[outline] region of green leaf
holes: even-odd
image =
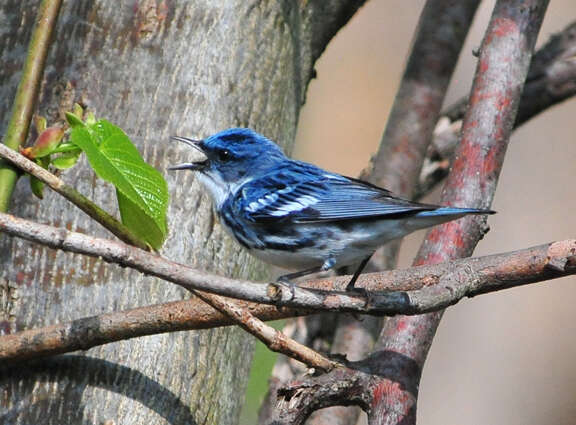
[[[65,112],[66,119],[71,128],[81,127],[85,127],[85,123],[82,120],[82,119],[70,112]]]
[[[43,192],[45,185],[42,181],[31,175],[29,176],[30,188],[34,195],[40,199],[43,199]],[[50,161],[50,157],[45,157],[36,159],[36,163],[42,167],[46,169],[48,168]]]
[[[45,184],[34,176],[30,175],[29,177],[30,181],[30,187],[32,192],[37,198],[42,199],[43,199],[43,191]]]
[[[127,226],[136,236],[145,241],[152,247],[156,249],[160,248],[165,238],[166,228],[162,229],[156,225],[153,219],[143,211],[141,207],[126,197],[118,190],[116,192],[121,216],[123,224]]]
[[[62,142],[50,153],[54,154],[61,153],[74,152],[79,151],[79,150],[78,146],[72,143],[64,142]]]
[[[51,156],[51,165],[58,169],[63,170],[70,168],[76,164],[82,151],[75,146],[75,149],[63,153],[57,156]]]
[[[112,183],[117,189],[119,206],[123,223],[133,232],[141,237],[155,249],[159,249],[167,234],[166,214],[168,202],[168,194],[167,185],[161,174],[155,169],[143,161],[137,149],[122,130],[105,120],[99,120],[94,125],[73,127],[69,140],[83,150],[96,174],[102,179]]]

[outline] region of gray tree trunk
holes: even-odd
[[[64,2],[47,65],[39,112],[53,122],[75,101],[80,101],[101,116],[121,126],[137,145],[144,158],[163,172],[167,166],[185,160],[190,150],[168,141],[172,134],[201,137],[232,126],[249,126],[288,146],[293,141],[299,112],[314,62],[334,33],[345,23],[363,1],[247,2],[240,0],[203,1],[133,0],[127,1],[79,0]],[[0,371],[0,424],[101,424],[111,419],[117,424],[236,424],[252,354],[252,340],[239,329],[225,329],[157,335],[106,345],[81,353],[49,359]],[[0,331],[6,333],[132,307],[179,299],[190,295],[176,286],[92,259],[50,250],[19,240],[0,236]],[[190,173],[166,174],[172,196],[169,212],[170,235],[162,254],[172,259],[218,273],[245,278],[264,278],[265,267],[249,257],[224,233],[214,217],[210,204]],[[39,0],[6,0],[0,4],[0,128],[4,132]],[[25,178],[20,180],[12,202],[11,213],[100,237],[112,237],[60,197],[47,191],[41,203],[31,195]],[[63,174],[63,179],[110,211],[116,210],[112,188],[96,180],[85,163]]]

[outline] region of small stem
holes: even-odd
[[[365,176],[372,182],[383,186],[397,194],[410,198],[416,182],[442,106],[451,77],[455,68],[468,31],[480,2],[479,0],[468,0],[456,2],[448,0],[428,0],[420,17],[414,43],[386,127],[379,149],[372,161],[372,169],[370,174]]]
[[[517,251],[429,266],[412,268],[362,276],[363,287],[370,291],[409,291],[417,297],[440,296],[449,292],[471,296],[544,281],[576,273],[576,240],[564,240]],[[205,329],[233,324],[229,316],[219,313],[197,297],[187,300],[143,307],[130,310],[107,313],[97,316],[82,318],[66,323],[22,331],[0,336],[0,365],[9,362],[20,362],[39,357],[64,353],[126,339],[166,332]],[[292,309],[236,300],[233,305],[265,321],[300,316],[319,312],[312,309]],[[307,287],[327,291],[345,287],[350,276],[306,282]],[[159,265],[163,270],[171,270],[174,275],[182,276],[184,272],[181,265],[167,262]],[[257,287],[255,282],[226,280],[226,284],[237,288],[244,284]],[[2,214],[0,214],[0,228],[6,223],[2,224]],[[124,264],[118,256],[118,262]],[[150,274],[152,269],[145,269]],[[434,287],[441,288],[438,292]]]
[[[27,56],[22,75],[17,91],[11,116],[4,139],[4,144],[12,149],[16,149],[23,144],[27,136],[34,108],[36,104],[46,58],[50,44],[51,37],[59,12],[62,0],[43,0],[40,6],[37,23],[32,35]],[[5,213],[8,209],[10,200],[19,173],[11,166],[0,160],[0,211]]]
[[[52,189],[67,199],[116,236],[125,243],[138,247],[145,250],[150,250],[149,246],[131,232],[128,228],[107,212],[53,174],[17,152],[4,145],[0,144],[0,157],[8,161],[25,172],[34,176],[46,184]]]
[[[0,213],[0,232],[18,237],[56,249],[100,258],[104,261],[121,265],[176,284],[188,290],[197,290],[228,297],[279,306],[321,311],[348,312],[381,315],[416,314],[442,309],[466,297],[549,279],[576,274],[575,260],[576,240],[569,240],[555,246],[541,258],[533,252],[528,252],[530,261],[523,260],[521,264],[530,264],[529,268],[516,273],[513,277],[505,275],[506,271],[494,274],[483,261],[500,261],[520,253],[512,253],[455,262],[448,266],[430,266],[361,275],[357,287],[366,289],[366,293],[346,292],[342,291],[351,277],[337,277],[310,282],[304,286],[291,289],[278,284],[256,284],[251,281],[227,278],[191,268],[123,243],[94,237]],[[409,282],[418,283],[415,288]],[[544,248],[538,247],[540,254]]]
[[[308,366],[317,369],[328,372],[338,366],[338,363],[332,361],[324,357],[314,350],[288,337],[281,332],[266,324],[248,311],[227,300],[223,297],[198,291],[192,291],[194,294],[217,310],[226,315],[234,322],[248,332],[255,336],[267,346],[270,350],[281,353],[302,362]]]
[[[538,50],[533,57],[520,101],[518,112],[514,124],[514,130],[542,112],[576,95],[576,58],[574,54],[576,50],[576,20],[560,32],[552,36],[547,43]],[[432,144],[428,150],[426,159],[413,198],[419,199],[427,195],[439,185],[448,174],[458,141],[458,137],[462,127],[462,120],[467,109],[469,98],[463,97],[445,110],[437,123]]]
[[[485,208],[490,206],[495,192],[533,51],[534,46],[549,0],[497,0],[482,43],[466,116],[463,123],[460,141],[453,166],[442,193],[441,203],[447,205],[462,205]],[[414,366],[405,374],[406,369],[398,369],[395,362],[388,366],[397,373],[402,373],[403,386],[417,389],[428,353],[442,316],[442,310],[431,314],[407,317],[397,316],[385,322],[376,349],[397,354],[409,359]],[[471,218],[438,226],[429,231],[413,265],[430,264],[470,256],[479,240],[484,236],[487,228],[484,220]],[[407,416],[400,421],[406,425],[416,424],[415,404],[401,393],[393,392],[383,397],[373,397],[368,424],[397,424],[398,420],[393,412],[407,412]],[[389,388],[389,382],[383,380],[374,390],[372,394],[380,394]]]

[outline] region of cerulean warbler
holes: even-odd
[[[169,167],[173,170],[192,170],[197,172],[197,177],[210,193],[216,210],[225,229],[254,256],[270,264],[299,271],[280,277],[285,282],[310,273],[361,263],[346,289],[351,289],[363,268],[377,248],[391,240],[400,238],[414,231],[446,222],[470,214],[489,214],[494,212],[481,209],[444,207],[413,202],[396,197],[387,190],[359,180],[327,171],[314,165],[288,158],[275,143],[250,129],[232,128],[215,134],[203,140],[195,140],[183,137],[172,137],[202,152],[204,159]]]

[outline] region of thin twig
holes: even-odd
[[[476,0],[465,0],[457,2],[449,0],[428,0],[422,11],[412,47],[387,123],[380,147],[371,164],[363,173],[363,178],[387,188],[400,195],[410,198],[432,135],[446,92],[467,34],[480,1]],[[400,242],[396,241],[388,245],[374,256],[369,267],[374,270],[393,269]],[[367,320],[357,327],[352,334],[348,334],[345,343],[356,349],[364,341],[371,338],[367,329],[361,329],[371,321]],[[320,413],[325,423],[335,422],[336,418],[330,418],[330,409],[324,409]],[[355,415],[351,414],[346,421],[342,421],[340,411],[337,423],[356,424]],[[309,421],[311,425],[316,423],[311,417]],[[272,413],[279,410],[271,408]]]
[[[327,372],[340,365],[336,362],[328,359],[306,346],[295,341],[257,318],[246,309],[244,309],[233,303],[228,301],[223,297],[198,291],[192,291],[201,299],[229,317],[238,325],[256,337],[266,345],[270,350],[284,354],[305,364],[309,367]]]
[[[576,21],[559,33],[552,36],[550,40],[536,52],[533,58],[521,98],[518,112],[514,125],[515,129],[537,115],[563,101],[576,95]],[[464,97],[444,111],[435,129],[433,143],[430,145],[414,196],[417,200],[424,196],[434,189],[448,174],[451,164],[451,159],[456,148],[468,99]]]
[[[235,324],[230,318],[199,299],[196,297],[185,300],[165,303],[77,319],[70,322],[32,329],[0,336],[0,363],[5,364],[10,362],[21,362],[36,358],[89,349],[93,347],[109,343],[143,336],[176,331],[210,329],[215,327],[228,326]],[[266,321],[298,316],[312,313],[308,310],[282,309],[267,305],[258,304],[236,300],[235,305]]]
[[[379,149],[372,161],[372,168],[364,173],[373,182],[379,184],[400,195],[410,197],[418,177],[423,160],[432,137],[434,128],[443,103],[447,88],[454,70],[467,34],[480,1],[470,0],[455,2],[448,0],[428,0],[421,16],[414,44],[397,94],[388,121]]]
[[[468,109],[464,121],[461,140],[452,169],[442,195],[442,203],[480,207],[488,207],[492,201],[526,77],[538,32],[549,0],[498,0],[496,4],[482,44]],[[377,346],[378,350],[397,353],[409,359],[416,366],[404,372],[404,379],[407,387],[418,389],[422,369],[442,315],[440,311],[428,315],[392,318],[385,323]],[[471,255],[475,246],[488,229],[482,218],[467,218],[439,226],[429,232],[414,264],[433,264]],[[416,418],[416,404],[402,393],[392,393],[385,397],[373,398],[369,416],[369,424],[396,424],[401,421],[407,425],[415,424]],[[374,395],[388,390],[390,382],[383,380],[373,391]],[[396,412],[404,412],[405,417],[396,418]],[[392,369],[398,364],[391,364]]]
[[[58,193],[71,202],[120,239],[128,244],[136,246],[142,249],[149,250],[149,246],[143,241],[135,235],[125,226],[115,218],[72,187],[68,185],[56,176],[19,153],[0,143],[0,157],[9,161],[14,165],[23,171],[34,176],[46,184],[53,190]]]
[[[59,12],[62,0],[43,0],[39,9],[36,25],[32,35],[25,64],[20,82],[18,86],[11,116],[3,142],[7,146],[15,150],[25,142],[36,103],[52,34]],[[0,160],[0,212],[7,212],[10,200],[18,175],[17,170]]]
[[[453,303],[462,298],[556,278],[576,273],[576,240],[565,240],[514,252],[462,260],[441,264],[363,275],[357,284],[371,292],[387,295],[385,291],[399,291],[404,302],[397,308],[410,307],[400,313],[419,312],[433,304],[439,308]],[[188,329],[202,329],[231,324],[230,320],[211,309],[198,300],[149,307],[81,319],[72,322],[0,337],[0,359],[25,359],[88,348],[108,342],[156,333]],[[90,255],[102,255],[104,259],[134,267],[141,271],[170,280],[190,289],[202,280],[209,283],[218,280],[226,286],[237,287],[242,295],[253,294],[252,290],[264,286],[251,282],[228,279],[197,271],[126,245],[118,247],[119,243],[90,238],[94,245],[101,245]],[[335,292],[328,305],[314,305],[304,310],[287,310],[235,301],[233,316],[248,312],[264,320],[307,314],[315,311],[339,309],[339,294]],[[315,290],[336,291],[345,287],[350,277],[342,277],[306,282],[307,287]],[[72,245],[76,236],[72,235],[66,244],[66,249],[76,252],[83,251]],[[144,266],[142,260],[147,256],[152,257],[152,263]],[[5,230],[4,215],[0,214],[0,229]],[[305,289],[296,288],[295,297]],[[118,254],[118,248],[124,249],[123,254]],[[71,233],[54,229],[57,233]],[[276,335],[270,334],[272,343]]]
[[[100,258],[105,261],[134,269],[151,276],[155,276],[190,290],[198,290],[233,298],[273,305],[322,311],[349,312],[380,315],[415,314],[437,310],[455,303],[463,297],[568,275],[575,273],[567,258],[573,256],[572,240],[565,241],[556,263],[563,261],[567,265],[564,270],[558,267],[552,273],[548,266],[550,259],[546,257],[535,257],[523,262],[530,265],[529,271],[515,272],[516,280],[505,274],[506,279],[493,275],[490,269],[484,269],[483,262],[490,264],[516,256],[517,252],[478,258],[443,266],[414,267],[409,269],[364,274],[358,281],[358,287],[366,289],[367,293],[343,292],[349,275],[309,282],[299,288],[289,288],[281,284],[263,283],[227,278],[191,268],[120,242],[86,236],[80,233],[37,223],[0,213],[0,231],[53,248]],[[542,252],[543,247],[537,247],[538,252]],[[524,250],[517,253],[532,252]]]

